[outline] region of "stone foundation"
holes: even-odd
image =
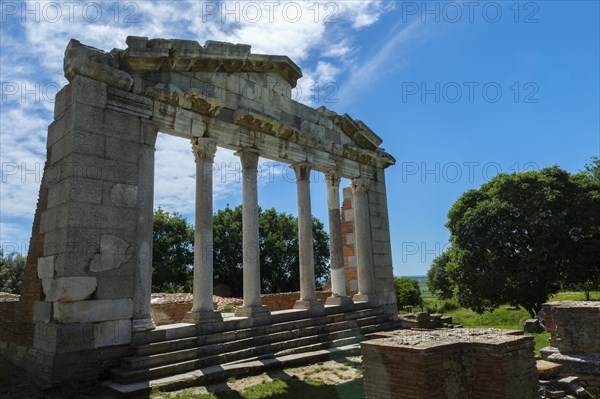
[[[389,333],[381,333],[379,338],[361,343],[362,350],[366,397],[370,399],[480,399],[526,399],[539,398],[535,361],[533,356],[534,342],[533,337],[520,335],[522,332],[507,330],[485,329],[453,329],[428,331],[412,330],[400,330]]]
[[[550,334],[550,343],[551,347],[543,348],[540,353],[544,359],[563,365],[567,373],[578,376],[589,386],[600,388],[600,302],[588,301],[560,301],[543,304],[543,310],[546,328]]]

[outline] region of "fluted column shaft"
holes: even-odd
[[[357,262],[358,287],[359,291],[354,297],[354,301],[370,301],[374,299],[375,289],[372,250],[370,216],[368,196],[368,191],[370,183],[369,179],[363,178],[354,178],[351,183],[351,187],[353,194],[354,221],[355,227],[355,243]]]
[[[261,287],[259,241],[258,198],[257,176],[259,155],[258,151],[251,149],[244,149],[236,153],[240,158],[242,165],[243,183],[242,226],[243,236],[243,307],[236,309],[236,316],[261,317],[265,316],[269,314],[268,308],[262,306],[261,299]]]
[[[193,287],[193,299],[192,310],[186,316],[186,321],[200,322],[220,317],[219,313],[214,312],[213,307],[213,216],[212,200],[213,165],[216,148],[214,140],[206,138],[194,138],[192,142],[192,150],[194,154],[196,163],[196,196],[195,219],[194,256]]]
[[[312,223],[310,188],[310,179],[311,165],[304,163],[300,163],[290,166],[294,169],[296,176],[297,191],[298,201],[298,234],[299,256],[300,280],[300,299],[295,303],[294,308],[307,309],[314,311],[320,311],[323,307],[322,303],[316,298],[316,293],[313,244]]]

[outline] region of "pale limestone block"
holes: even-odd
[[[89,323],[61,324],[53,323],[35,322],[34,347],[49,353],[62,353],[73,352],[90,349],[92,348],[93,338],[93,325]]]
[[[137,204],[138,188],[136,185],[122,184],[115,184],[111,190],[110,195],[111,202],[116,206],[133,207]]]
[[[33,321],[39,321],[43,322],[48,323],[52,321],[52,309],[53,307],[52,302],[40,301],[34,301],[34,308]]]
[[[38,263],[37,268],[38,278],[43,279],[49,279],[54,276],[54,272],[55,256],[45,256],[47,257],[42,257],[38,259]]]
[[[356,268],[357,265],[356,256],[348,256],[348,267],[352,268]]]
[[[349,245],[354,245],[355,243],[355,237],[354,233],[350,233],[346,235],[346,244]]]
[[[107,321],[94,324],[94,347],[96,348],[108,346],[121,345],[127,344],[131,342],[132,330],[132,324],[130,320],[118,320],[114,321]]]
[[[60,277],[62,278],[48,279],[42,279],[43,290],[46,297],[46,301],[57,302],[71,302],[89,299],[95,291],[97,286],[96,277]]]
[[[354,292],[358,291],[358,281],[355,279],[349,281],[349,289]]]
[[[60,323],[79,323],[96,322],[113,320],[128,319],[132,317],[133,311],[133,303],[131,299],[121,299],[117,300],[95,300],[71,302],[67,303],[55,302],[53,306],[54,320]]]
[[[90,264],[90,271],[95,272],[100,272],[119,268],[121,265],[130,260],[133,255],[131,245],[126,241],[115,235],[104,235],[101,237],[100,248],[100,253],[95,255]]]
[[[348,209],[344,210],[344,219],[346,222],[353,221],[354,219],[354,211],[351,209]]]

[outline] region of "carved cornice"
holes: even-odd
[[[348,114],[340,115],[336,114],[328,117],[333,121],[333,123],[337,126],[359,146],[366,149],[373,150],[377,149],[382,142],[382,139],[378,136],[360,120],[354,120]]]
[[[226,105],[212,93],[196,88],[174,86],[172,79],[167,83],[159,83],[143,74],[150,71],[183,72],[204,71],[233,73],[252,72],[283,75],[293,86],[301,74],[299,68],[286,57],[252,54],[248,45],[207,41],[203,47],[197,41],[154,39],[129,36],[127,40],[128,49],[124,50],[114,49],[109,53],[71,40],[65,52],[64,67],[65,75],[70,81],[79,75],[107,84],[110,95],[108,108],[127,111],[161,124],[167,129],[186,135],[202,136],[212,118],[217,117],[227,123],[233,123],[249,130],[274,136],[281,140],[285,147],[288,142],[327,153],[332,156],[379,168],[385,168],[395,163],[394,158],[379,147],[381,139],[362,122],[347,115],[339,115],[323,107],[318,108],[306,128],[296,121],[304,118],[304,110],[294,106],[284,122],[278,116],[289,113],[290,109],[278,108],[268,114],[254,109],[232,109],[224,117],[220,112]],[[323,134],[323,126],[332,136],[347,135],[352,142],[348,143],[346,139],[329,141]],[[312,125],[320,125],[313,132]],[[233,121],[230,115],[233,110]],[[197,119],[193,114],[201,116]]]
[[[184,72],[214,72],[221,71],[229,73],[250,72],[273,72],[278,74],[294,88],[298,79],[302,77],[302,73],[299,67],[286,56],[279,56],[256,54],[250,52],[251,46],[247,45],[213,41],[207,41],[203,47],[196,41],[185,40],[149,39],[145,37],[139,37],[129,36],[127,40],[128,48],[124,50],[114,50],[114,54],[121,64],[124,70],[135,73],[163,71]]]

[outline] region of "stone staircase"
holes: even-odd
[[[232,317],[224,320],[219,327],[220,331],[199,335],[194,325],[184,324],[160,327],[155,330],[136,335],[132,356],[122,359],[121,365],[110,370],[110,379],[105,385],[122,393],[136,392],[157,386],[165,390],[171,390],[223,381],[232,376],[238,377],[259,374],[269,369],[287,367],[321,361],[337,353],[360,354],[360,343],[370,333],[398,328],[398,324],[390,314],[384,314],[381,308],[369,306],[365,303],[357,303],[346,309],[336,306],[326,306],[324,315],[311,318],[305,310],[289,310],[272,313],[272,324],[257,326],[247,326],[249,319]]]

